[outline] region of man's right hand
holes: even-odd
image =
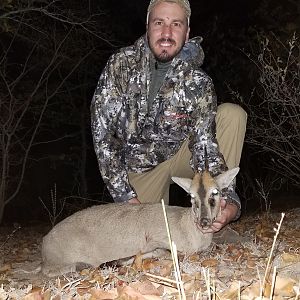
[[[133,204],[141,204],[141,202],[137,199],[139,198],[130,198],[132,199],[128,200],[128,203]]]

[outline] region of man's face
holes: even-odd
[[[151,12],[149,18],[147,29],[147,33],[149,45],[152,52],[157,60],[161,62],[168,62],[172,60],[180,51],[185,43],[188,39],[189,35],[189,28],[187,22],[187,18],[185,14],[184,10],[181,6],[176,3],[165,2],[161,2],[154,7]]]

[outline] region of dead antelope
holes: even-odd
[[[43,239],[42,246],[42,272],[48,276],[55,276],[76,270],[76,265],[84,264],[96,267],[103,263],[133,256],[140,252],[145,253],[151,252],[158,248],[169,249],[169,244],[161,203],[136,205],[122,204],[111,204],[94,206],[78,212],[72,215],[56,225]],[[220,205],[220,191],[228,186],[238,173],[238,167],[213,178],[208,171],[196,174],[193,179],[187,179],[176,177],[172,180],[186,190],[191,196],[192,208],[187,208],[171,206],[166,207],[171,236],[177,247],[178,251],[189,254],[203,250],[211,244],[212,234],[203,234],[200,229],[209,226],[219,213]]]

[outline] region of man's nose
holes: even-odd
[[[170,25],[167,25],[165,24],[162,29],[162,36],[165,37],[170,37],[172,34],[172,30]]]

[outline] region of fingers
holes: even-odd
[[[210,233],[215,233],[219,231],[231,221],[235,216],[237,212],[237,206],[233,205],[227,205],[227,202],[223,199],[221,199],[221,205],[220,203],[221,209],[221,210],[219,214],[216,219],[209,228],[205,229],[201,229],[201,232],[205,233],[203,234]]]
[[[221,210],[225,209],[227,203],[225,199],[223,198],[221,198],[220,207],[221,205]]]
[[[215,233],[219,231],[223,228],[224,225],[221,223],[215,221],[209,228],[204,229],[200,229],[202,233],[206,234],[209,233]]]
[[[133,198],[129,200],[128,199],[128,203],[133,204],[140,204],[141,203],[137,198]]]
[[[222,212],[216,219],[209,228],[205,229],[201,229],[202,232],[206,234],[207,233],[215,233],[221,230],[224,226],[228,224],[228,220],[226,212],[226,210],[224,214],[223,211]]]

